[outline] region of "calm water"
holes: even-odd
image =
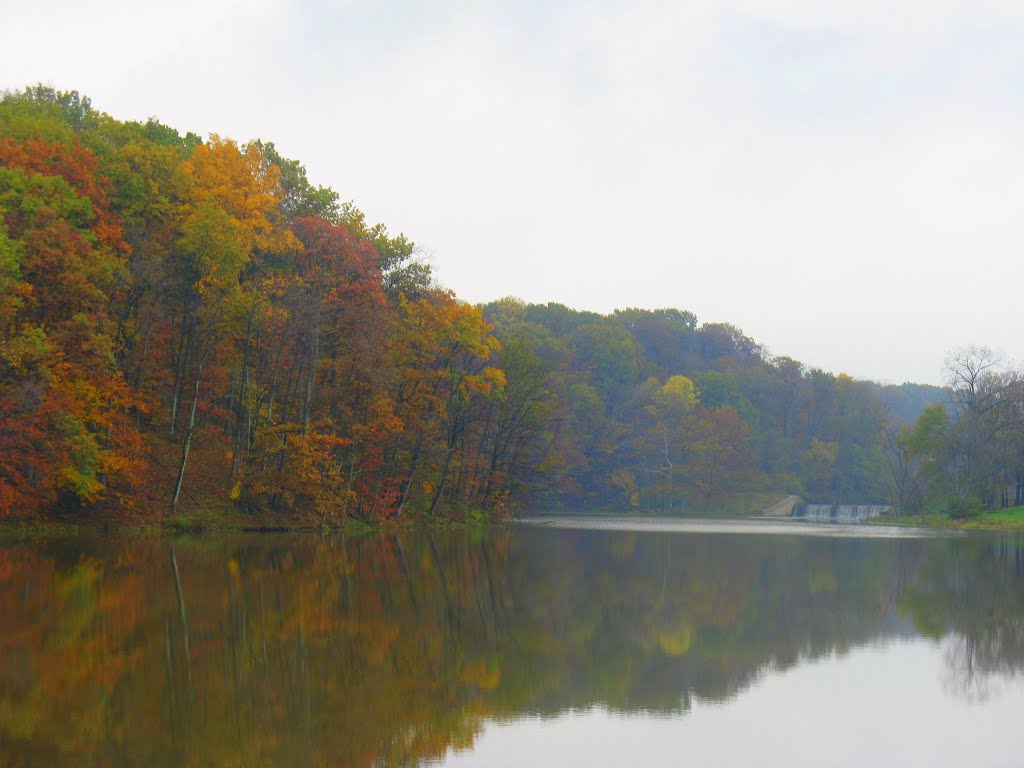
[[[483,532],[407,532],[399,536],[262,536],[186,539],[119,538],[0,543],[0,766],[328,766],[441,765],[522,766],[613,765],[820,766],[824,765],[1021,766],[1024,762],[1024,539],[998,536],[945,537],[882,529],[739,523],[687,525],[608,521],[603,531],[579,527],[579,521],[550,520]]]

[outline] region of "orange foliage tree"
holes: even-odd
[[[75,140],[68,144],[52,143],[37,137],[21,139],[9,136],[0,140],[0,278],[4,288],[0,305],[0,440],[5,446],[0,463],[0,514],[28,512],[59,499],[80,504],[96,502],[138,462],[138,437],[128,415],[134,400],[116,365],[116,328],[108,311],[123,284],[127,247],[122,238],[118,217],[110,210],[107,180],[98,174],[98,159]]]

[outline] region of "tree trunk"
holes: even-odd
[[[195,380],[193,398],[190,411],[189,424],[182,445],[182,456],[172,499],[171,513],[175,512],[182,488],[184,475],[194,431],[202,370],[202,364],[200,364]]]
[[[320,337],[320,311],[315,312],[312,339],[312,343],[309,358],[309,370],[306,387],[305,401],[303,411],[303,418],[302,435],[307,434],[312,412],[313,395],[315,390],[316,373],[319,359]]]

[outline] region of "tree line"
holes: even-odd
[[[88,98],[39,86],[0,99],[0,515],[37,515],[49,510],[101,510],[124,519],[207,508],[294,512],[314,524],[415,515],[502,514],[522,507],[630,509],[671,512],[751,508],[782,492],[824,502],[881,502],[893,497],[902,508],[946,491],[910,425],[960,391],[920,385],[885,386],[819,370],[770,352],[728,323],[701,323],[685,309],[625,309],[606,315],[508,298],[472,307],[438,285],[412,240],[375,224],[332,189],[312,184],[302,163],[283,157],[272,143],[183,134],[157,121],[119,121],[93,108]],[[969,449],[972,479],[993,456],[978,431]],[[959,496],[981,493],[973,480],[955,487]],[[1009,468],[1011,450],[998,454]]]
[[[730,323],[699,323],[691,312],[674,309],[651,310],[631,308],[604,315],[574,310],[557,304],[537,305],[506,298],[483,307],[497,338],[525,341],[545,362],[556,405],[549,427],[560,484],[546,499],[549,504],[574,508],[602,506],[656,512],[752,511],[785,493],[824,503],[886,502],[890,497],[890,479],[884,450],[887,431],[913,422],[927,405],[946,399],[944,388],[920,384],[883,385],[808,367],[789,357],[773,355]]]
[[[886,453],[895,503],[902,510],[909,512],[943,512],[955,517],[973,517],[984,511],[1024,504],[1024,375],[987,346],[970,346],[953,349],[944,364],[949,395],[941,401],[928,406],[915,422],[887,430]]]

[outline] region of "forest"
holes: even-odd
[[[528,509],[608,509],[665,513],[748,512],[786,493],[822,503],[891,503],[900,511],[938,509],[960,515],[1023,502],[1024,398],[1020,376],[983,347],[952,352],[947,387],[879,384],[815,369],[769,351],[729,323],[705,322],[683,309],[623,309],[607,315],[509,298],[474,307],[440,286],[412,240],[368,219],[335,190],[310,183],[303,163],[283,157],[272,142],[184,134],[157,121],[120,121],[96,109],[84,95],[38,86],[0,97],[0,517],[37,518],[53,514],[139,523],[192,514],[276,515],[315,526],[410,517],[486,518]]]

